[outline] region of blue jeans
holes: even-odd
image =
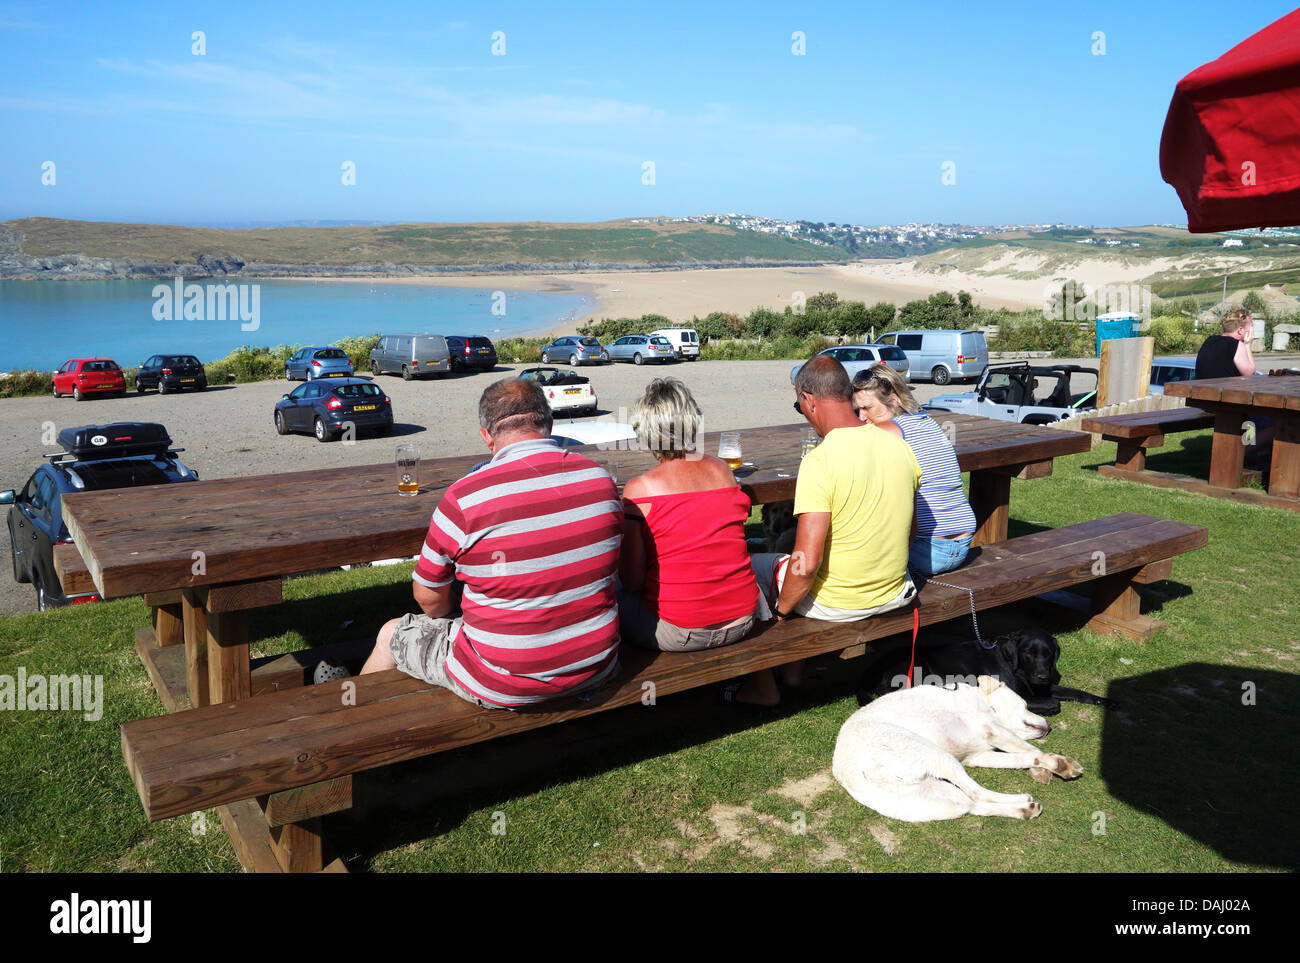
[[[934,538],[917,538],[912,541],[909,550],[909,569],[913,572],[925,576],[939,575],[957,568],[966,560],[971,544],[972,536],[968,535],[963,537],[954,539]]]

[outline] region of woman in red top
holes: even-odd
[[[686,386],[676,378],[653,380],[633,411],[633,426],[642,449],[651,451],[659,465],[628,481],[623,492],[625,515],[620,564],[621,589],[618,597],[623,641],[666,651],[691,651],[725,645],[743,638],[754,625],[758,592],[746,548],[743,527],[750,514],[750,503],[723,460],[696,450],[700,439],[700,409]]]

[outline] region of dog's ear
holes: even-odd
[[[1020,655],[1020,646],[1023,640],[1023,635],[1018,632],[1013,632],[1003,636],[998,646],[1003,658],[1013,673],[1017,671]]]

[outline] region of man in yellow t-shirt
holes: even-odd
[[[901,438],[859,420],[852,407],[852,385],[842,365],[833,358],[819,355],[803,366],[795,379],[796,407],[824,440],[803,459],[796,484],[795,513],[799,518],[793,555],[754,555],[751,562],[778,621],[798,615],[829,621],[854,621],[907,605],[917,592],[906,570],[915,499],[922,472],[909,445]],[[731,695],[734,701],[773,705],[779,701],[779,691],[770,669],[749,675],[742,687]],[[784,667],[786,681],[796,685],[802,664]]]

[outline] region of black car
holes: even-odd
[[[142,392],[150,388],[156,388],[160,394],[187,389],[202,390],[207,387],[207,377],[204,367],[195,356],[179,354],[157,354],[141,364],[136,374],[136,391]]]
[[[64,495],[75,492],[193,481],[199,477],[176,456],[184,449],[171,449],[172,441],[163,424],[126,422],[62,429],[57,439],[64,452],[46,455],[48,463],[38,468],[20,491],[0,491],[0,504],[9,504],[8,524],[15,581],[34,584],[39,609],[99,600],[97,594],[66,596],[53,567],[53,545],[72,543],[69,533],[62,520],[61,500]]]
[[[493,370],[498,362],[495,348],[490,339],[480,336],[455,336],[449,335],[445,338],[448,348],[451,371],[461,371],[473,369],[486,370]]]
[[[320,442],[332,441],[351,425],[356,430],[371,429],[382,435],[391,432],[393,420],[391,399],[368,378],[347,378],[305,382],[286,395],[275,405],[273,417],[277,432],[282,435],[295,431],[312,432]]]

